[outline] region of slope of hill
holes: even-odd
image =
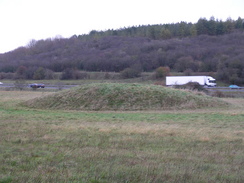
[[[102,84],[93,84],[83,85],[79,87],[46,96],[39,98],[34,99],[27,101],[24,105],[32,108],[55,109],[78,110],[120,110],[124,111],[129,110],[131,111],[136,110],[154,110],[177,109],[193,109],[211,107],[222,107],[228,104],[216,98],[214,98],[204,95],[198,95],[192,92],[173,89],[155,85],[129,84],[118,84],[104,83]]]
[[[32,79],[36,71],[41,68],[54,72],[63,72],[67,69],[91,71],[119,72],[130,67],[136,68],[141,71],[153,71],[160,66],[167,66],[172,70],[179,72],[217,72],[216,79],[236,84],[244,84],[244,25],[241,18],[236,21],[229,20],[225,22],[200,19],[197,24],[187,24],[183,22],[176,24],[134,27],[117,30],[110,30],[103,32],[93,31],[88,35],[74,36],[68,39],[58,38],[35,41],[31,41],[27,47],[21,47],[13,51],[4,54],[0,54],[0,72],[4,73],[11,72],[19,72],[27,79]],[[163,36],[168,29],[170,36],[166,37]],[[211,26],[211,22],[215,25],[213,31]],[[222,26],[222,32],[219,31]]]

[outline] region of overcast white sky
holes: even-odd
[[[225,20],[229,17],[235,20],[239,17],[244,18],[244,0],[119,0],[121,1],[113,0],[0,0],[0,53],[2,53],[13,50],[21,46],[26,46],[31,39],[37,40],[51,38],[60,35],[65,38],[74,35],[86,34],[93,30],[98,30],[117,29],[125,27],[142,25],[155,24],[175,23],[182,21],[196,23],[198,19],[204,17],[208,19],[213,16],[217,19]]]

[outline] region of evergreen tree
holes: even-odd
[[[209,19],[207,26],[208,24],[208,34],[211,35],[216,35],[217,25],[214,17],[211,17],[210,20]]]
[[[179,36],[182,38],[186,36],[187,35],[186,30],[186,23],[185,22],[181,22],[179,25]]]
[[[169,29],[163,28],[162,27],[160,37],[163,39],[169,39],[173,36],[172,35]]]
[[[235,28],[238,29],[243,29],[244,27],[244,20],[240,19],[242,18],[240,17],[236,20],[235,24]]]
[[[195,25],[192,25],[190,29],[190,35],[192,36],[196,36],[197,34],[197,30]]]
[[[216,29],[216,34],[219,35],[223,35],[225,32],[225,28],[224,24],[222,20],[221,20],[217,22]]]
[[[225,33],[229,33],[233,31],[235,26],[235,22],[230,18],[228,18],[224,23]]]
[[[208,29],[207,28],[208,20],[207,22],[206,18],[200,18],[196,24],[197,34],[199,35],[204,34],[208,34]]]

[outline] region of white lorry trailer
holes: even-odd
[[[209,76],[167,76],[166,79],[166,86],[182,85],[186,84],[190,82],[196,82],[203,86],[214,87],[216,86],[216,81],[213,77]]]

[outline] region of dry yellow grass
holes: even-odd
[[[25,100],[23,101],[31,99],[38,97],[40,97],[53,93],[51,92],[46,92],[34,91],[36,92],[30,91],[0,91],[0,94],[1,102],[12,100]]]

